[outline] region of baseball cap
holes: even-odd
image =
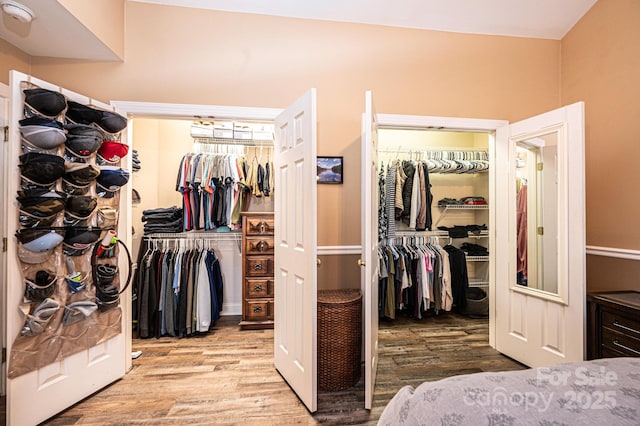
[[[24,103],[32,109],[45,116],[54,117],[60,114],[67,106],[67,102],[65,96],[58,92],[42,88],[35,88],[31,89],[27,89],[23,90],[25,97]]]

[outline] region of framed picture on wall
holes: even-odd
[[[321,184],[343,184],[343,157],[328,156],[318,157],[317,158],[317,182]]]

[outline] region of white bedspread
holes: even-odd
[[[480,373],[450,377],[439,381],[423,383],[415,389],[409,385],[400,389],[385,408],[379,420],[379,425],[436,425],[440,426],[521,425],[559,426],[564,425],[600,425],[605,426],[640,425],[640,358],[611,358],[516,371]]]

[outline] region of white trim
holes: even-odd
[[[361,245],[354,245],[350,246],[344,245],[346,246],[317,246],[317,255],[361,255]]]
[[[192,119],[199,117],[206,119],[240,119],[244,121],[259,120],[268,120],[273,121],[278,114],[284,110],[273,108],[237,107],[193,104],[182,104],[124,101],[111,101],[110,104],[122,115],[130,119],[146,117],[159,119],[163,118],[184,119]],[[131,330],[132,313],[129,307],[123,310],[123,312],[126,334],[125,335],[127,349],[129,353],[132,339]],[[127,129],[127,139],[130,145],[134,144],[132,127],[130,124]],[[129,371],[132,365],[131,357],[127,357],[126,370]],[[132,235],[128,226],[127,241],[131,241]],[[131,196],[131,186],[127,185],[128,200]],[[130,209],[127,223],[131,223],[131,213]],[[132,165],[128,163],[129,170]],[[131,162],[131,156],[127,161]],[[236,312],[235,308],[232,312]]]
[[[589,255],[609,257],[625,259],[634,260],[640,260],[640,250],[627,249],[611,247],[590,246],[586,246],[586,254]]]
[[[10,197],[7,192],[8,172],[10,168],[8,162],[8,143],[2,143],[2,148],[0,148],[0,161],[2,165],[2,169],[0,179],[0,199],[5,207]],[[7,126],[10,124],[9,119],[11,91],[9,86],[0,82],[0,101],[4,104],[0,112],[3,116],[0,116],[0,126]],[[7,286],[4,284],[0,290],[0,328],[3,332],[0,338],[3,348],[7,348],[7,333],[3,331],[6,330],[7,290]],[[0,396],[6,396],[6,377],[7,365],[6,360],[2,364],[0,372]],[[3,283],[7,282],[6,277],[7,259],[8,251],[0,253],[0,276]],[[7,217],[3,217],[0,221],[0,237],[8,239],[7,230]],[[6,207],[1,211],[6,212]]]
[[[508,128],[509,122],[505,120],[466,118],[404,115],[392,114],[376,114],[378,128],[416,128],[423,129],[474,132],[487,132],[492,134],[489,146],[490,160],[493,164],[497,164],[496,158],[499,150],[498,145],[501,141],[504,145],[508,136]],[[504,268],[498,268],[496,253],[498,248],[496,226],[491,226],[489,230],[490,260],[489,307],[489,343],[491,347],[496,348],[496,318],[497,314],[495,301],[496,297],[496,284],[500,278],[505,279]],[[501,190],[504,181],[500,180],[497,170],[493,166],[490,171],[489,189],[490,193],[490,213],[489,218],[490,224],[506,223],[506,212],[501,212],[497,205],[497,195]]]
[[[499,128],[510,124],[505,120],[496,120],[468,118],[422,116],[387,114],[377,114],[378,127],[397,127],[420,128],[436,130],[447,130],[471,132],[478,131],[495,131]]]
[[[231,316],[242,315],[242,303],[225,303],[222,310],[220,311],[220,315],[223,316]]]
[[[284,110],[276,108],[240,107],[191,104],[156,103],[125,101],[111,101],[111,105],[115,106],[118,110],[123,112],[130,118],[140,117],[161,118],[181,118],[192,119],[199,117],[206,119],[242,119],[243,121],[260,120],[267,120],[272,121]]]

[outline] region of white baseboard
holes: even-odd
[[[223,316],[242,315],[242,303],[232,303],[228,304],[223,304],[223,309],[220,313],[221,316]]]

